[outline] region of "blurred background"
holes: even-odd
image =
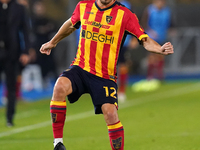
[[[68,68],[68,67],[74,59],[77,47],[77,33],[74,33],[60,42],[49,57],[39,54],[39,49],[41,45],[51,39],[51,38],[63,23],[65,21],[70,17],[78,1],[79,0],[18,0],[19,3],[25,6],[30,17],[31,31],[30,37],[31,45],[29,52],[32,61],[22,69],[22,72],[19,76],[18,80],[20,85],[18,98],[30,101],[39,99],[51,96],[54,83],[57,78],[62,71]],[[171,10],[171,25],[167,37],[167,41],[171,41],[174,46],[175,54],[165,57],[164,72],[164,81],[173,80],[200,79],[200,20],[199,16],[200,12],[200,0],[167,0],[167,4]],[[126,51],[126,58],[128,61],[128,83],[132,84],[142,79],[146,79],[148,67],[147,53],[142,46],[135,45]],[[131,10],[137,14],[139,20],[141,20],[144,11],[147,6],[152,3],[152,0],[127,0],[131,5]],[[2,72],[2,80],[0,90],[0,106],[4,106],[6,99],[6,90],[4,84],[5,75]]]
[[[152,23],[164,33],[164,29],[162,27],[166,26],[166,40],[159,42],[170,41],[174,46],[174,54],[163,57],[151,55],[138,44],[137,40],[131,38],[125,45],[127,49],[124,54],[125,65],[122,63],[118,65],[119,91],[123,93],[121,98],[118,92],[119,106],[119,114],[125,128],[126,144],[125,149],[150,150],[200,150],[200,138],[199,123],[200,105],[199,101],[200,93],[200,0],[166,0],[167,7],[170,11],[170,16],[167,23],[159,10],[154,17]],[[17,78],[16,87],[16,91],[15,96],[18,103],[16,111],[14,126],[5,122],[6,107],[8,92],[6,88],[6,77],[5,72],[1,72],[0,93],[0,150],[20,150],[24,147],[29,150],[33,150],[53,149],[53,140],[51,123],[51,119],[49,113],[49,103],[52,95],[54,83],[63,70],[67,69],[74,59],[77,47],[78,31],[66,38],[62,40],[52,52],[50,56],[43,55],[39,53],[40,46],[51,39],[60,27],[72,14],[78,0],[16,0],[19,4],[24,6],[28,16],[27,22],[29,22],[30,28],[29,38],[30,44],[28,51],[30,58],[29,63],[23,67],[20,63],[17,72]],[[94,109],[89,95],[85,93],[78,102],[72,105],[68,103],[67,112],[67,123],[64,129],[64,143],[66,143],[68,149],[95,150],[93,149],[103,150],[108,149],[109,145],[104,119],[101,115],[94,115]],[[147,33],[153,37],[157,35],[149,29],[151,23],[147,24],[148,17],[145,13],[154,0],[127,0],[124,4],[136,13],[141,24]],[[0,24],[7,19],[1,12],[9,7],[4,3],[0,8]],[[23,34],[20,34],[20,42],[21,50],[24,51],[24,45]],[[0,50],[3,47],[0,34]],[[0,61],[0,69],[4,64]],[[164,8],[164,15],[167,13]],[[0,31],[2,31],[2,26],[0,26]],[[0,60],[2,56],[2,53],[0,53]],[[0,0],[5,2],[9,0]],[[154,20],[162,20],[165,22],[159,21]]]

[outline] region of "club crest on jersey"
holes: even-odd
[[[106,22],[109,24],[112,20],[113,17],[111,16],[106,16]]]
[[[112,140],[112,144],[115,150],[116,149],[120,149],[122,144],[122,137],[119,137],[119,138]]]

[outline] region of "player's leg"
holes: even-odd
[[[119,90],[118,95],[118,99],[120,102],[124,102],[126,99],[126,89],[128,74],[128,68],[126,64],[127,63],[122,63],[120,64],[119,65],[119,78],[118,76],[119,84],[118,83]]]
[[[164,79],[164,56],[160,55],[159,56],[157,67],[157,74],[158,72],[157,78],[161,81],[165,80]]]
[[[63,129],[65,121],[66,113],[66,102],[65,100],[67,95],[71,94],[72,92],[72,88],[71,81],[66,77],[59,77],[55,84],[52,99],[50,105],[50,110],[52,118],[52,123],[54,139],[54,146],[56,150],[59,145],[60,148],[60,146],[62,147],[61,143],[63,143]]]
[[[73,103],[77,101],[82,94],[87,92],[87,88],[83,85],[82,79],[84,79],[85,78],[81,71],[81,70],[83,70],[76,66],[72,66],[61,74],[54,87],[53,95],[51,103],[52,122],[54,138],[54,150],[65,150],[65,148],[63,144],[63,129],[65,121],[66,111],[66,102],[65,100],[66,96],[67,96],[70,103]]]
[[[150,80],[154,78],[154,73],[156,61],[155,58],[155,54],[153,53],[148,53],[148,59],[147,74],[147,79]]]
[[[111,146],[112,150],[124,150],[124,131],[123,126],[120,121],[118,117],[116,105],[115,104],[111,104],[107,103],[102,105],[102,110],[104,117],[105,121],[107,124],[109,136]]]
[[[118,64],[119,69],[118,70],[118,91],[119,89],[118,95],[118,99],[120,102],[124,102],[126,99],[126,95],[125,93],[127,81],[128,75],[128,67],[126,63],[125,52],[126,54],[127,48],[128,47],[122,47],[122,48],[119,53]]]
[[[89,92],[92,98],[93,103],[95,107],[95,114],[101,114],[103,113],[106,124],[107,124],[110,141],[111,146],[112,150],[123,150],[124,148],[124,132],[123,127],[120,121],[119,120],[117,112],[118,105],[117,102],[118,102],[117,97],[117,90],[118,88],[116,82],[113,81],[109,79],[106,79],[98,77],[89,73],[87,73],[88,78],[86,81],[90,88],[89,87]]]
[[[7,95],[7,100],[8,98],[7,105],[7,112],[6,114],[7,118],[7,126],[13,126],[13,121],[15,113],[16,105],[16,88],[15,84],[16,86],[17,70],[17,63],[13,63],[12,61],[7,61],[5,64],[5,68],[6,82],[6,86],[8,94]]]

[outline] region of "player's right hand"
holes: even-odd
[[[161,48],[161,54],[167,55],[172,54],[174,53],[174,49],[172,44],[169,42],[165,43]]]
[[[50,42],[46,42],[48,43],[43,44],[40,49],[40,52],[43,54],[50,55],[51,51],[56,45],[55,45]]]

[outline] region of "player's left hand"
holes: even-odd
[[[175,53],[174,52],[173,45],[169,42],[165,43],[164,46],[163,44],[161,48],[161,52],[163,55],[167,55]]]

